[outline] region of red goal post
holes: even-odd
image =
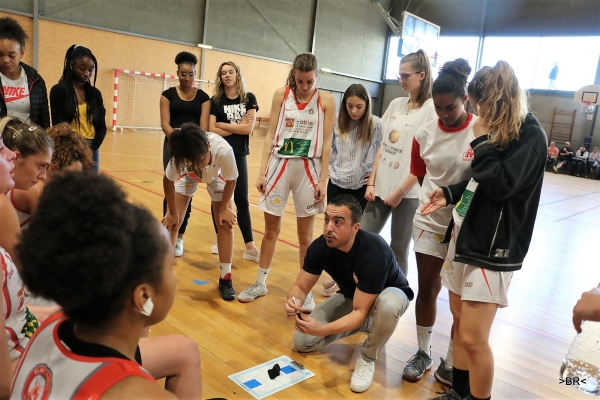
[[[178,84],[178,76],[165,74],[121,69],[114,69],[114,86],[112,131],[127,129],[138,130],[161,130],[159,105],[160,97],[163,91]],[[196,79],[196,85],[203,89],[204,83],[215,83],[211,81]]]

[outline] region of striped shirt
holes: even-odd
[[[371,141],[365,144],[358,140],[359,133],[358,129],[360,125],[351,121],[351,129],[345,137],[341,136],[336,122],[332,137],[332,151],[329,166],[329,173],[331,182],[335,185],[342,188],[356,190],[363,186],[362,181],[371,174],[375,157],[382,142],[383,132],[381,120],[377,116],[372,116],[373,126],[373,137]]]

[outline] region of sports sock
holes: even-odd
[[[453,340],[451,339],[448,346],[446,359],[445,360],[445,368],[448,369],[452,369],[453,365]]]
[[[222,279],[228,274],[230,274],[232,265],[232,263],[220,263],[220,278]]]
[[[258,267],[257,280],[256,282],[266,286],[266,280],[269,272],[269,268],[264,269],[260,267]]]
[[[470,395],[469,372],[468,370],[463,370],[453,367],[452,389],[455,390],[461,399],[466,399]]]
[[[431,356],[431,348],[430,350],[432,335],[433,327],[424,327],[416,325],[417,331],[418,345],[420,350]]]

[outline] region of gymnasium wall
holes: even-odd
[[[119,68],[172,73],[175,69],[171,61],[177,52],[185,49],[199,55],[198,43],[207,43],[215,48],[207,52],[204,79],[213,79],[218,64],[228,59],[240,62],[249,90],[256,94],[261,105],[260,116],[268,116],[272,94],[276,88],[284,85],[290,63],[297,54],[311,51],[319,58],[321,67],[325,67],[335,72],[321,77],[318,83],[324,89],[331,90],[338,100],[351,83],[363,83],[374,98],[374,112],[379,113],[382,72],[388,27],[369,0],[84,0],[39,0],[39,69],[50,87],[60,75],[60,69],[54,65],[58,59],[61,65],[67,46],[74,43],[81,43],[92,49],[99,62],[98,86],[105,98],[112,94],[111,73],[108,68]],[[28,32],[32,32],[33,0],[0,0],[0,9],[29,14]],[[105,102],[108,111],[112,109],[112,102]],[[51,43],[52,50],[43,49]],[[384,0],[388,7],[391,0]]]

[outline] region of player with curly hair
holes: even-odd
[[[233,210],[232,199],[238,175],[233,149],[224,139],[215,133],[205,132],[195,124],[187,123],[172,132],[169,142],[171,159],[165,171],[163,182],[164,191],[169,211],[163,218],[163,223],[171,233],[173,246],[176,246],[177,235],[184,218],[185,212],[200,182],[205,184],[211,198],[211,208],[218,227],[217,240],[218,239],[220,268],[219,289],[221,296],[224,300],[235,300],[235,292],[233,288],[231,272],[233,253],[233,225],[237,225],[237,217]]]
[[[176,281],[173,271],[174,257],[167,232],[148,210],[127,201],[125,193],[111,178],[88,171],[80,172],[67,171],[54,177],[45,187],[37,211],[17,248],[23,264],[23,280],[34,294],[54,301],[62,307],[63,313],[56,314],[46,321],[30,344],[15,374],[11,395],[21,398],[35,385],[50,398],[104,397],[121,398],[174,398],[153,380],[166,377],[165,389],[179,398],[201,398],[201,384],[200,360],[197,343],[180,335],[172,335],[138,339],[142,329],[162,321],[173,304]],[[30,379],[34,375],[46,379]]]

